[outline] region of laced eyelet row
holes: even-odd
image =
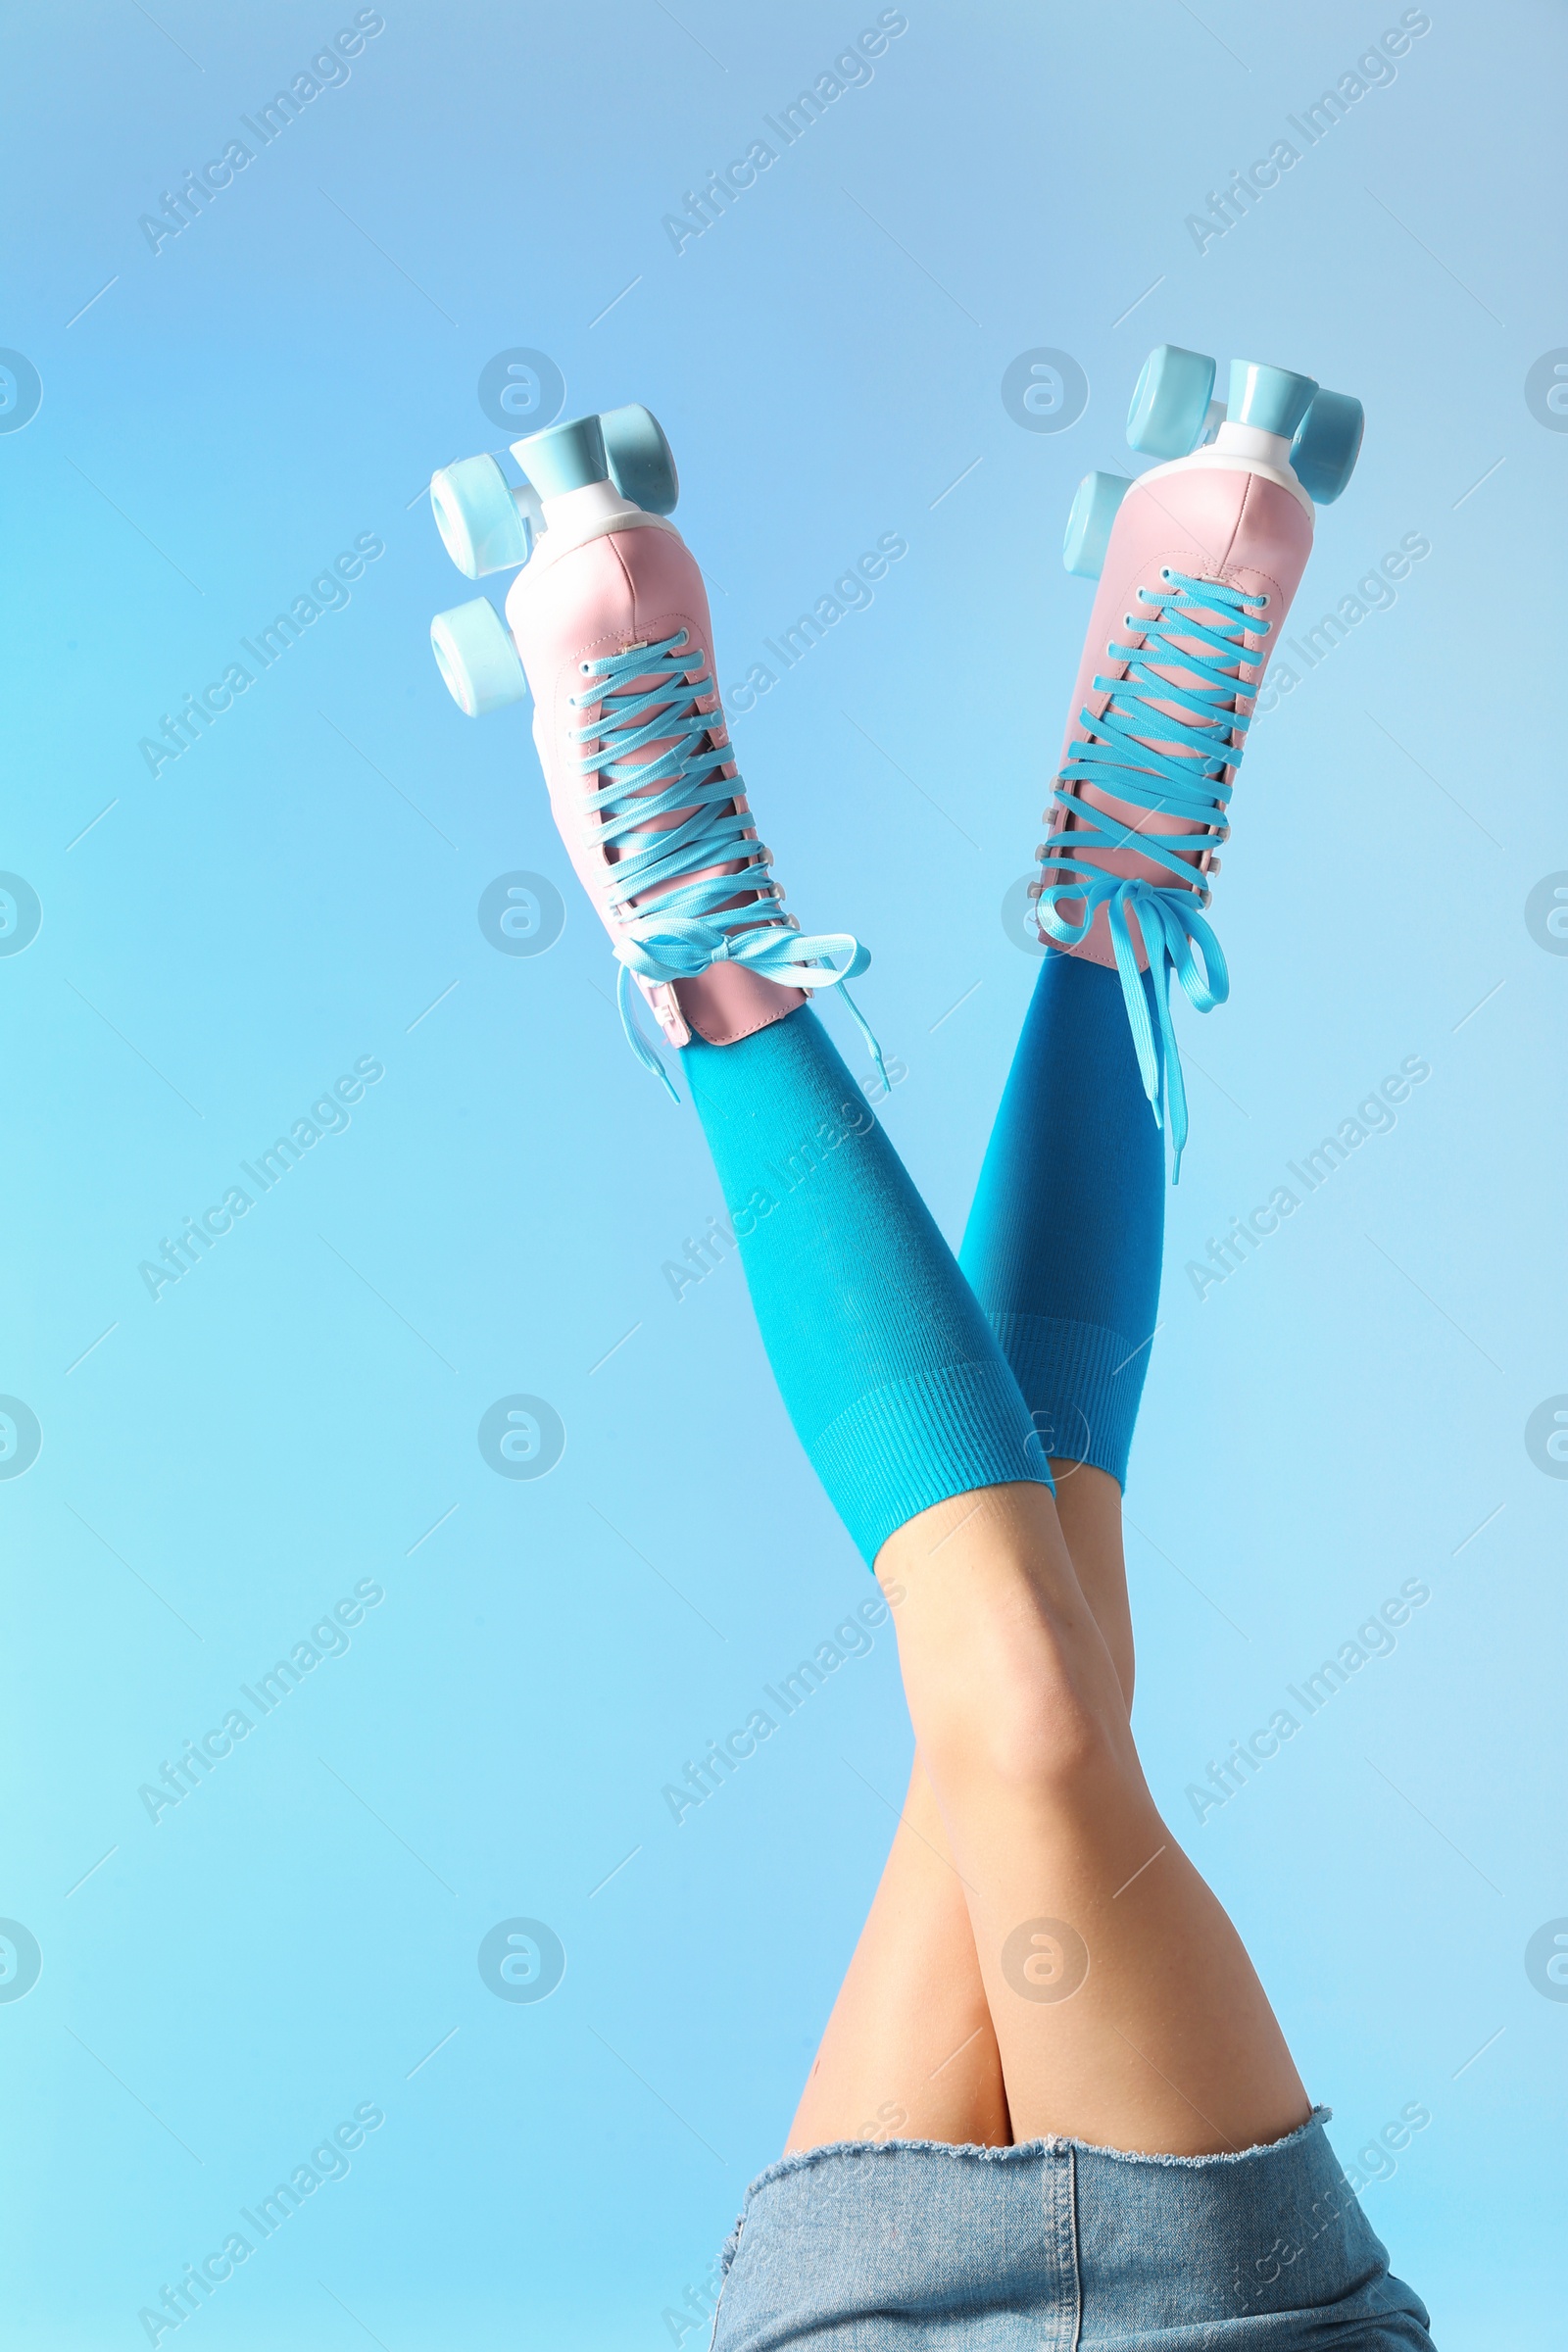
[[[1185,1091],[1168,1004],[1172,972],[1199,1010],[1208,1010],[1229,993],[1223,954],[1203,917],[1231,830],[1228,808],[1252,713],[1240,707],[1251,699],[1266,659],[1259,650],[1273,624],[1259,617],[1270,598],[1162,565],[1156,590],[1140,585],[1134,598],[1149,613],[1123,617],[1136,642],[1106,644],[1107,673],[1092,678],[1093,692],[1106,698],[1099,716],[1085,708],[1046,813],[1048,835],[1035,852],[1043,877],[1027,886],[1042,939],[1079,947],[1103,910],[1145,1088],[1157,1123],[1169,1126],[1177,1170],[1187,1131]],[[1134,856],[1156,870],[1153,876],[1125,874],[1100,860],[1108,854]],[[1133,925],[1156,982],[1152,1021],[1141,975]],[[1150,829],[1155,816],[1176,822],[1172,832]]]
[[[715,963],[735,963],[784,987],[839,989],[880,1070],[880,1050],[844,985],[870,960],[864,949],[848,933],[803,936],[799,919],[783,910],[784,891],[771,877],[771,850],[760,841],[734,760],[705,648],[691,645],[684,630],[578,663],[579,674],[594,683],[567,699],[585,721],[570,731],[584,783],[576,807],[588,846],[603,865],[603,901],[615,935],[621,1019],[634,1054],[675,1092],[633,1018],[634,974],[652,988],[700,975]]]

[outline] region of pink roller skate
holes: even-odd
[[[559,831],[614,945],[622,1021],[637,1056],[675,1092],[633,1018],[633,989],[641,992],[670,1045],[731,1043],[786,1016],[818,988],[839,987],[880,1068],[880,1052],[843,984],[865,968],[869,955],[850,934],[803,935],[771,874],[771,853],[760,843],[733,757],[713,672],[711,625],[700,569],[668,515],[679,490],[663,432],[646,409],[630,408],[557,425],[514,445],[528,485],[513,491],[492,457],[467,460],[435,475],[431,498],[448,551],[470,576],[521,564],[507,600],[505,624],[485,597],[436,617],[431,638],[443,675],[460,706],[472,716],[534,693],[534,737]]]
[[[1245,362],[1232,363],[1228,410],[1212,402],[1213,360],[1166,345],[1148,360],[1135,392],[1127,432],[1132,447],[1168,460],[1135,480],[1097,472],[1079,486],[1063,549],[1068,570],[1100,580],[1039,858],[1044,878],[1031,886],[1043,940],[1118,971],[1144,1081],[1157,1122],[1170,1128],[1175,1178],[1187,1134],[1187,1104],[1168,1003],[1172,972],[1200,1012],[1228,996],[1226,962],[1205,916],[1255,697],[1311,550],[1314,509],[1345,489],[1360,449],[1361,405],[1292,372]]]

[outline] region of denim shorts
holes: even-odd
[[[754,2180],[725,2254],[712,2352],[781,2352],[784,2346],[836,2346],[843,2352],[906,2352],[913,2343],[954,2352],[1320,2352],[1328,2345],[1364,2352],[1432,2352],[1426,2308],[1389,2266],[1323,2132],[1324,2108],[1287,2138],[1237,2154],[1191,2158],[1132,2155],[1056,2136],[997,2149],[921,2141],[843,2142],[785,2157]]]

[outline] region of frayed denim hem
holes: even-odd
[[[1075,2137],[1050,2134],[1004,2146],[912,2139],[843,2140],[786,2154],[757,2176],[747,2188],[747,2200],[775,2180],[825,2159],[846,2155],[876,2156],[905,2150],[997,2163],[1028,2160],[1047,2152],[1067,2151],[1127,2164],[1197,2170],[1240,2164],[1288,2148],[1333,2117],[1331,2107],[1315,2104],[1302,2124],[1280,2138],[1244,2149],[1193,2156],[1124,2150]]]

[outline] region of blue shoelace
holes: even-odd
[[[1128,664],[1124,678],[1095,677],[1112,697],[1099,718],[1081,710],[1085,737],[1073,740],[1053,791],[1054,804],[1071,814],[1073,828],[1052,834],[1038,853],[1045,879],[1036,889],[1041,928],[1065,947],[1080,944],[1103,905],[1146,1096],[1158,1125],[1170,1132],[1175,1183],[1188,1133],[1187,1099],[1168,999],[1172,972],[1199,1012],[1207,1012],[1229,996],[1228,970],[1216,937],[1200,910],[1211,902],[1207,881],[1181,854],[1209,851],[1229,837],[1230,770],[1239,767],[1250,720],[1236,709],[1242,663],[1250,660],[1245,635],[1265,636],[1272,625],[1252,617],[1268,599],[1162,567],[1160,588],[1137,592],[1155,617],[1125,616],[1126,627],[1144,630],[1143,646],[1109,645],[1108,657]],[[1086,803],[1079,790],[1086,782],[1139,811],[1174,815],[1186,830],[1153,834]],[[1080,861],[1088,851],[1134,851],[1174,877],[1169,883],[1123,877]],[[1127,920],[1135,914],[1150,963],[1155,1018],[1152,1022]],[[1081,921],[1071,923],[1058,910],[1060,900],[1085,901]],[[1200,683],[1172,683],[1178,671]]]
[[[666,1070],[634,1020],[635,973],[656,984],[699,975],[714,963],[729,960],[782,985],[813,990],[838,987],[886,1085],[880,1047],[844,984],[868,967],[869,953],[850,934],[802,935],[797,919],[780,913],[784,892],[771,878],[771,853],[756,837],[754,816],[735,808],[746,791],[727,743],[715,745],[712,732],[724,728],[721,710],[701,710],[699,701],[715,695],[703,648],[689,648],[684,631],[579,665],[589,684],[569,699],[574,710],[597,709],[599,715],[571,732],[574,741],[598,746],[582,755],[582,772],[603,779],[581,802],[599,844],[619,851],[602,886],[617,929],[618,1004],[625,1034],[639,1060],[678,1099]],[[744,870],[695,879],[704,869],[739,860]],[[651,821],[683,810],[679,823],[658,830]],[[652,889],[659,896],[638,910],[629,903]],[[654,757],[638,758],[653,742],[664,746]]]

